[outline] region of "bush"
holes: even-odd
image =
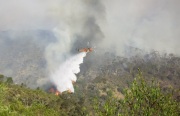
[[[153,80],[152,81],[149,85],[144,79],[141,72],[139,70],[139,73],[133,82],[131,88],[130,86],[130,90],[125,90],[125,99],[123,100],[121,112],[124,115],[139,115],[137,116],[143,115],[141,116],[148,115],[157,116],[161,115],[166,116],[178,116],[179,114],[180,109],[179,107],[179,103],[172,99],[172,93],[163,93],[160,88],[159,84]]]
[[[94,99],[93,102],[94,100],[94,105],[93,107],[95,111],[95,115],[100,116],[114,116],[118,115],[120,104],[120,102],[116,99],[111,96],[110,97],[106,97],[106,100],[104,102],[97,98]]]
[[[179,106],[179,102],[175,101],[172,96],[172,92],[168,93],[163,93],[159,85],[156,81],[152,80],[152,82],[150,83],[146,82],[142,75],[142,74],[139,70],[139,73],[134,80],[130,88],[125,90],[125,99],[121,100],[116,99],[112,96],[107,97],[105,101],[98,99],[94,99],[94,105],[95,115],[102,116],[132,116],[179,116],[180,107]]]

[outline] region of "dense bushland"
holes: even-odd
[[[180,107],[179,102],[173,98],[173,94],[175,90],[171,88],[168,89],[168,91],[163,91],[159,85],[159,84],[155,79],[150,82],[146,80],[143,75],[140,71],[132,83],[129,88],[124,89],[123,94],[124,98],[118,98],[115,93],[111,87],[107,90],[103,90],[107,92],[105,95],[99,92],[97,86],[92,85],[93,86],[87,86],[91,89],[85,88],[84,89],[85,92],[81,91],[78,91],[78,86],[76,86],[77,93],[71,94],[66,93],[66,92],[59,96],[45,92],[39,89],[35,90],[31,90],[23,85],[14,85],[11,78],[5,78],[2,74],[0,77],[1,78],[0,85],[0,116],[16,116],[20,115],[20,116],[24,115],[29,116],[33,115],[46,116],[51,116],[49,115],[58,116],[60,115],[65,116],[81,116],[90,115],[105,116],[138,115],[136,116],[142,115],[142,116],[146,115],[150,115],[154,116],[155,115],[159,116],[160,115],[167,116],[171,115],[172,116],[179,116]],[[82,83],[78,81],[77,85],[81,85]],[[102,81],[98,81],[97,85],[101,82]]]

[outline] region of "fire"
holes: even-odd
[[[62,93],[61,92],[57,90],[55,86],[53,86],[49,89],[49,93],[53,93],[54,95],[58,96]],[[69,93],[74,93],[69,89],[66,91]],[[76,83],[74,82],[77,82],[72,80],[72,84]]]
[[[57,91],[55,93],[56,96],[60,95],[60,93],[61,92]]]
[[[61,94],[60,92],[53,87],[48,90],[50,91],[48,92],[53,93],[57,96]]]

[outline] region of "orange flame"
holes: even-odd
[[[55,93],[56,96],[60,95],[60,93],[61,92],[57,91]]]
[[[58,96],[59,95],[61,94],[59,91],[52,87],[52,88],[49,89],[49,92],[52,93],[53,93]]]
[[[54,95],[58,96],[62,93],[60,92],[56,89],[52,87],[52,88],[49,89],[49,92],[54,94]],[[69,93],[74,93],[69,89],[66,91]],[[75,81],[74,80],[74,82],[75,82]]]

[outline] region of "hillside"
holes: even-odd
[[[84,116],[180,116],[180,49],[179,45],[180,41],[180,17],[179,13],[180,9],[180,0],[105,0],[24,0],[2,0],[0,6],[0,104],[0,116]]]
[[[84,64],[82,64],[82,69],[83,69],[87,68],[85,67],[92,66],[86,70],[87,71],[82,70],[78,76],[78,81],[79,81],[83,80],[83,84],[78,86],[85,88],[101,91],[102,94],[106,94],[109,89],[116,93],[116,94],[122,98],[122,93],[124,88],[128,88],[136,76],[138,72],[138,68],[139,69],[143,72],[144,78],[146,78],[148,82],[149,81],[153,79],[157,80],[160,84],[160,86],[164,91],[168,89],[170,87],[172,87],[176,89],[180,89],[180,84],[179,86],[180,80],[180,59],[179,57],[172,54],[161,54],[155,51],[148,53],[139,52],[139,50],[133,53],[135,54],[129,57],[123,57],[117,56],[111,53],[107,53],[103,55],[97,56],[97,58],[93,58],[96,60],[90,60],[85,58]],[[180,98],[180,93],[176,93],[175,97],[179,100]],[[95,61],[94,63],[91,61]]]
[[[93,52],[89,54],[84,58],[84,62],[81,66],[81,71],[78,75],[78,81],[83,81],[84,86],[82,85],[77,85],[83,88],[87,88],[86,86],[94,86],[93,84],[97,81],[101,81],[101,78],[106,83],[97,85],[100,88],[108,88],[105,86],[109,86],[116,85],[112,88],[116,89],[113,91],[122,91],[123,88],[129,87],[129,85],[133,80],[137,73],[137,70],[139,67],[147,79],[155,78],[161,83],[161,87],[165,89],[170,85],[175,88],[180,88],[180,57],[172,54],[160,53],[156,51],[152,51],[148,53],[140,49],[135,48],[131,47],[127,47],[127,50],[124,56],[119,56],[111,51],[112,52],[103,52],[103,50],[97,48],[97,53]],[[16,39],[9,35],[13,34],[9,31],[0,33],[0,37],[2,38],[0,43],[1,47],[0,52],[0,73],[13,78],[14,83],[20,84],[22,83],[33,89],[39,87],[44,90],[48,88],[47,86],[50,82],[46,81],[49,76],[47,68],[48,68],[47,62],[44,55],[45,50],[48,45],[49,41],[55,42],[56,40],[52,33],[52,32],[43,31],[39,31],[34,35],[30,33],[36,33],[31,31],[25,32],[25,36]],[[33,40],[28,40],[28,38],[33,38]],[[122,97],[122,93],[118,94]],[[101,91],[101,94],[106,94]],[[37,38],[42,38],[38,40]]]
[[[128,93],[123,90],[127,89],[130,90],[133,82],[139,73],[138,70],[139,69],[143,72],[143,77],[146,81],[146,84],[151,87],[151,80],[155,80],[159,83],[159,87],[161,91],[157,90],[162,96],[166,96],[167,93],[171,93],[173,100],[177,100],[172,102],[172,98],[166,98],[165,100],[170,100],[173,104],[175,103],[176,108],[171,111],[179,110],[177,109],[180,107],[176,105],[180,102],[180,72],[180,59],[178,56],[171,54],[161,54],[155,51],[151,51],[150,53],[142,52],[144,51],[138,49],[132,48],[131,52],[131,56],[118,56],[113,53],[108,52],[95,54],[97,53],[88,54],[86,58],[84,58],[84,62],[81,66],[81,72],[77,76],[77,82],[74,84],[75,92],[74,94],[63,93],[62,95],[58,96],[48,92],[50,88],[48,83],[43,86],[39,85],[37,80],[43,78],[47,78],[45,71],[46,63],[42,57],[42,51],[34,46],[35,47],[29,46],[29,50],[30,49],[34,48],[36,52],[30,53],[25,59],[22,54],[16,56],[15,58],[11,57],[8,59],[6,55],[2,59],[1,65],[1,69],[8,66],[7,62],[11,63],[10,67],[11,66],[15,66],[12,75],[11,73],[12,78],[8,78],[1,75],[1,83],[0,87],[1,93],[0,104],[1,108],[0,113],[3,115],[31,115],[35,114],[42,115],[74,115],[80,115],[84,116],[85,114],[94,115],[109,115],[125,112],[130,112],[120,110],[122,107],[122,101],[131,98],[127,98]],[[115,105],[112,114],[108,114],[106,110],[108,106],[112,106]],[[24,73],[16,73],[20,71],[24,71]],[[148,94],[152,92],[149,88]],[[123,104],[128,108],[127,104]],[[13,74],[16,74],[14,79]],[[37,56],[34,54],[41,54]],[[37,59],[32,58],[35,56]],[[19,82],[19,85],[15,84]],[[14,81],[14,84],[11,83]],[[20,65],[25,64],[27,65]]]
[[[80,107],[79,102],[81,102],[83,101],[79,101],[76,97],[76,100],[72,95],[64,93],[64,95],[60,96],[56,96],[53,94],[48,93],[39,89],[35,90],[30,89],[23,85],[14,85],[11,80],[11,78],[9,78],[5,81],[4,82],[2,81],[3,77],[1,74],[0,91],[0,115],[3,116],[15,115],[14,116],[20,115],[33,116],[31,115],[45,116],[43,115],[47,116],[51,115],[55,116],[64,115],[62,116],[69,115],[73,115],[74,113],[76,114],[83,115],[83,108],[85,107]]]
[[[180,108],[180,103],[176,98],[172,98],[174,93],[180,92],[179,91],[171,88],[167,91],[163,91],[160,86],[156,82],[148,82],[143,76],[141,72],[139,72],[132,84],[130,84],[128,91],[121,88],[115,88],[119,86],[118,85],[112,81],[108,81],[108,77],[104,78],[100,77],[95,79],[91,82],[87,83],[81,82],[83,80],[78,81],[75,87],[76,91],[75,94],[70,94],[65,92],[59,96],[55,96],[54,94],[43,91],[38,88],[34,90],[28,88],[24,85],[14,85],[11,78],[6,78],[1,74],[0,89],[0,114],[3,116],[16,115],[14,116],[21,115],[27,115],[31,116],[32,115],[47,116],[51,115],[56,116],[62,115],[63,116],[76,116],[93,115],[102,116],[107,115],[105,116],[124,115],[137,115],[140,113],[141,115],[146,114],[152,115],[157,113],[157,110],[159,115],[171,115],[178,116],[179,114],[178,112]],[[143,108],[145,109],[143,111],[139,110]],[[133,110],[128,111],[129,108]],[[149,101],[147,104],[147,100]],[[151,105],[155,103],[155,105]],[[133,105],[131,106],[127,104]]]

